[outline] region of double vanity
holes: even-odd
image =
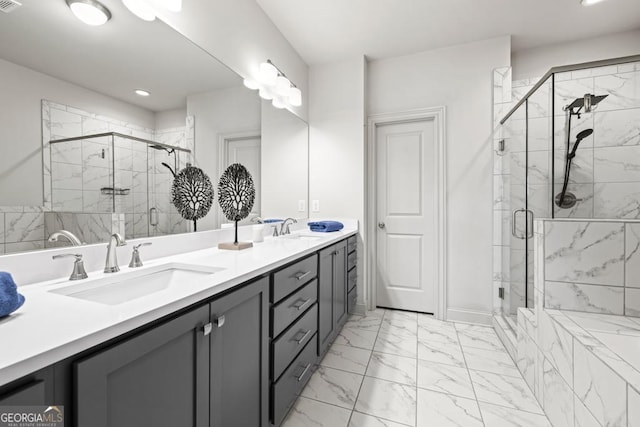
[[[88,279],[76,281],[55,280],[19,287],[28,302],[17,313],[0,321],[0,331],[5,349],[0,354],[0,405],[65,405],[66,426],[211,426],[238,427],[280,425],[326,351],[339,332],[355,302],[356,227],[333,233],[300,232],[285,236],[269,238],[245,251],[202,250],[150,260],[143,266],[110,274],[91,272]]]

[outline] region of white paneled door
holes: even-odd
[[[377,175],[376,189],[377,209],[377,306],[430,313],[435,313],[437,301],[438,254],[437,205],[438,201],[437,184],[438,177],[436,124],[433,119],[385,124],[377,127],[376,137]]]
[[[261,198],[261,139],[258,135],[257,137],[250,137],[226,140],[227,145],[226,149],[227,153],[227,160],[226,165],[228,166],[234,163],[239,163],[245,166],[251,175],[254,182],[256,193],[253,208],[250,217],[260,216]]]

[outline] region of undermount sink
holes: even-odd
[[[134,271],[114,273],[110,276],[94,280],[84,281],[49,290],[52,293],[109,305],[117,305],[171,288],[180,286],[187,282],[209,276],[225,269],[224,268],[192,265],[176,263],[170,263]]]
[[[290,234],[286,235],[280,237],[287,239],[303,240],[310,241],[315,241],[320,240],[324,238],[324,236],[313,235],[307,234]]]

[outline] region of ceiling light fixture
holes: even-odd
[[[87,25],[96,26],[105,24],[111,17],[110,11],[102,4],[95,0],[65,0],[68,6],[76,17]]]
[[[150,92],[142,89],[136,89],[135,92],[138,95],[144,97],[150,96]]]
[[[290,106],[298,107],[302,105],[302,94],[299,88],[288,79],[284,73],[269,60],[260,64],[256,78],[245,78],[243,82],[246,87],[253,90],[259,90],[259,96],[266,100],[272,100],[273,107],[281,109]]]
[[[583,6],[588,6],[605,1],[603,0],[582,0],[580,1]]]
[[[152,21],[156,19],[156,14],[152,7],[144,0],[122,0],[127,9],[135,15],[141,19],[147,21]]]

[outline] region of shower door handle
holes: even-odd
[[[158,211],[157,208],[154,207],[149,209],[149,224],[152,226],[157,226],[159,223],[158,215]]]
[[[534,213],[531,209],[526,209],[526,215],[527,223],[526,236],[524,237],[528,238],[526,239],[533,238],[534,234],[533,230],[534,220]]]
[[[528,237],[525,234],[524,236],[518,235],[517,230],[516,223],[517,225],[517,219],[518,213],[523,212],[528,212],[526,211],[528,210],[520,208],[522,209],[517,209],[513,211],[512,216],[512,236],[518,239],[524,240]]]

